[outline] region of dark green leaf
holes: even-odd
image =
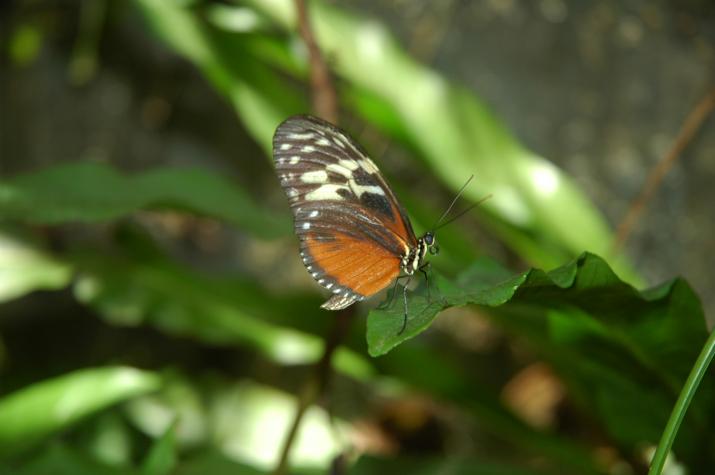
[[[191,168],[164,168],[129,176],[123,175],[105,164],[92,162],[77,162],[50,167],[36,172],[0,181],[0,219],[11,219],[48,224],[68,222],[93,222],[110,220],[141,209],[161,207],[188,210],[227,221],[247,230],[261,237],[274,237],[290,233],[290,222],[287,215],[277,217],[256,205],[242,190],[220,176],[201,169]]]
[[[137,471],[128,467],[116,467],[100,463],[76,449],[66,445],[52,444],[36,456],[21,465],[20,464],[4,466],[0,463],[0,473],[7,475],[139,475]]]
[[[171,474],[177,463],[176,430],[176,421],[171,424],[163,435],[155,441],[149,452],[143,462],[142,467],[142,475],[166,475]]]
[[[647,441],[656,441],[679,390],[707,335],[704,316],[697,298],[684,280],[677,279],[647,291],[639,292],[619,279],[603,260],[591,254],[585,254],[573,262],[548,273],[538,270],[531,270],[506,279],[503,270],[479,263],[466,271],[453,283],[437,275],[431,279],[439,289],[439,295],[427,306],[424,289],[409,296],[409,316],[406,332],[399,334],[403,316],[401,301],[384,311],[374,311],[369,314],[367,336],[370,355],[381,355],[427,328],[441,309],[475,303],[492,309],[495,322],[528,340],[562,375],[577,399],[597,413],[611,435],[622,443],[634,445]],[[707,405],[712,399],[712,386],[704,388],[700,405],[693,408],[689,435],[682,435],[681,453],[687,454],[689,447],[694,447],[695,434],[706,432],[713,410]]]

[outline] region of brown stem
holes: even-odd
[[[331,364],[333,355],[338,346],[342,343],[349,330],[355,308],[351,307],[341,311],[336,315],[331,332],[326,338],[324,351],[312,374],[303,386],[298,401],[295,415],[282,447],[279,461],[273,473],[275,475],[283,475],[287,474],[289,457],[304,415],[307,409],[321,397],[329,383],[331,375]],[[309,59],[311,92],[313,112],[317,115],[333,123],[338,123],[337,95],[333,86],[329,70],[323,59],[314,37],[309,21],[307,9],[304,0],[295,0],[299,32],[308,49]]]
[[[313,111],[317,115],[332,123],[338,123],[338,116],[337,97],[332,82],[329,70],[322,57],[320,50],[316,44],[315,39],[308,16],[305,0],[295,0],[298,23],[298,30],[308,50],[309,55],[310,75],[310,79]]]
[[[644,185],[639,194],[632,202],[625,216],[617,228],[616,236],[610,253],[614,254],[620,250],[630,235],[635,224],[653,195],[668,172],[698,132],[705,121],[715,108],[715,87],[705,97],[698,102],[687,117],[673,145],[669,151],[655,166],[651,171]]]
[[[331,363],[333,354],[348,333],[354,312],[354,307],[350,307],[337,313],[330,335],[326,338],[326,343],[322,357],[316,364],[312,375],[305,383],[300,394],[295,415],[282,447],[280,458],[273,475],[283,475],[287,473],[289,457],[292,446],[295,441],[299,428],[306,410],[316,401],[320,398],[329,384],[331,375]]]

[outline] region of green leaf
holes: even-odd
[[[137,471],[127,467],[116,467],[104,464],[88,456],[84,453],[68,445],[60,444],[51,444],[51,445],[21,465],[16,467],[0,464],[0,473],[7,475],[125,475],[137,474]]]
[[[28,238],[24,238],[0,231],[0,302],[7,301],[36,290],[53,290],[62,288],[68,285],[72,277],[72,269],[70,265],[66,264],[31,245]]]
[[[288,321],[299,315],[303,318],[318,317],[318,300],[300,295],[282,295],[268,292],[254,281],[244,278],[212,278],[192,271],[169,260],[139,233],[128,228],[123,230],[121,247],[115,255],[87,253],[75,257],[76,267],[81,271],[74,291],[78,300],[94,307],[111,322],[124,325],[151,324],[168,333],[196,338],[213,345],[250,345],[272,360],[282,364],[308,364],[318,361],[322,354],[324,341],[318,336],[279,324],[275,316],[282,316]],[[334,362],[336,369],[359,379],[369,378],[373,373],[371,365],[364,357],[342,346],[336,352]]]
[[[158,389],[160,385],[160,379],[153,373],[126,367],[109,367],[80,370],[50,380],[37,383],[0,399],[0,457],[7,457],[31,446],[52,433],[72,425],[84,417],[117,403]]]
[[[176,420],[168,428],[162,436],[155,441],[143,462],[142,467],[142,475],[166,475],[170,474],[177,464],[176,429]]]
[[[128,176],[122,174],[105,164],[93,162],[74,162],[50,167],[31,173],[0,181],[0,219],[10,219],[47,224],[70,222],[94,222],[110,220],[141,209],[162,207],[187,210],[224,220],[247,230],[260,237],[276,237],[290,233],[290,221],[287,215],[277,216],[260,208],[240,189],[222,177],[204,170],[195,168],[163,168]]]
[[[539,270],[531,270],[510,278],[504,278],[504,271],[478,263],[451,282],[437,275],[431,278],[439,294],[427,305],[425,289],[409,295],[408,323],[405,332],[399,334],[403,316],[401,301],[386,310],[372,311],[368,318],[367,340],[370,354],[376,356],[384,354],[402,342],[424,331],[443,308],[473,304],[490,307],[496,323],[527,339],[564,378],[576,399],[594,411],[612,436],[622,443],[634,446],[645,441],[656,442],[676,396],[708,334],[699,301],[690,288],[682,279],[677,279],[641,293],[620,280],[602,258],[586,253],[571,263],[547,273]],[[703,437],[711,423],[713,386],[703,388],[700,403],[693,409],[688,434],[681,434],[679,451],[686,456],[694,454],[699,446],[709,443]]]

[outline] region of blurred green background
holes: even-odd
[[[715,307],[712,279],[715,134],[711,118],[682,153],[621,251],[613,252],[614,230],[657,161],[668,152],[688,112],[712,88],[715,69],[715,6],[709,1],[580,2],[575,0],[366,1],[310,3],[310,20],[338,90],[341,122],[372,155],[409,212],[418,234],[429,228],[470,174],[476,177],[465,193],[463,206],[492,194],[484,204],[437,234],[442,253],[431,261],[448,310],[425,302],[423,284],[413,293],[409,330],[398,338],[401,308],[367,314],[381,299],[360,306],[346,340],[335,352],[329,386],[307,412],[292,450],[292,473],[534,474],[538,473],[643,474],[677,396],[706,338]],[[290,422],[336,317],[318,308],[323,298],[299,260],[287,205],[270,161],[270,139],[277,124],[290,115],[310,111],[307,51],[296,30],[293,1],[103,0],[67,1],[17,0],[0,4],[0,473],[67,474],[272,473]],[[665,473],[708,473],[715,460],[715,384],[710,370],[682,427]]]

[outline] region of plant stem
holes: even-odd
[[[279,461],[272,475],[285,475],[288,467],[290,452],[295,440],[305,412],[324,392],[330,381],[332,356],[337,348],[344,339],[349,330],[355,310],[353,306],[339,312],[335,318],[334,324],[331,333],[326,339],[326,345],[322,356],[316,365],[314,373],[305,383],[301,391],[293,421],[282,447]]]
[[[699,385],[715,354],[715,330],[713,330],[705,344],[688,377],[670,416],[658,446],[652,460],[648,475],[660,475],[662,471],[671,448],[686,412]]]
[[[305,383],[301,391],[293,421],[282,447],[278,463],[273,473],[275,475],[284,475],[288,468],[290,452],[299,430],[305,412],[324,392],[330,380],[332,357],[337,347],[341,344],[349,330],[355,310],[354,306],[339,312],[336,317],[330,334],[326,339],[323,355],[316,365],[314,373]],[[311,92],[313,108],[313,113],[332,123],[338,123],[338,107],[336,91],[333,85],[329,70],[316,43],[310,23],[305,0],[294,0],[298,23],[297,28],[309,52],[309,61]]]
[[[713,88],[696,105],[687,117],[675,140],[674,144],[666,155],[654,166],[638,196],[631,204],[627,213],[617,228],[616,235],[610,251],[615,255],[624,245],[637,221],[646,205],[660,185],[663,179],[692,140],[715,108],[715,88]]]
[[[305,0],[295,0],[295,4],[298,23],[298,30],[308,50],[309,55],[310,77],[312,102],[313,112],[320,117],[334,124],[338,123],[338,104],[336,92],[331,79],[330,72],[321,54],[319,47],[317,46],[308,15]]]

